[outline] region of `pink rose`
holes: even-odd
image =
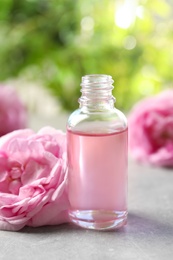
[[[135,105],[129,117],[129,147],[133,157],[139,161],[143,162],[147,162],[159,166],[173,166],[173,90],[167,90],[153,97],[148,98],[142,101]]]
[[[27,116],[26,109],[20,100],[15,90],[15,89],[12,88],[8,86],[4,86],[0,85],[0,136],[4,135],[14,130],[20,129],[26,127]]]
[[[22,130],[17,130],[6,135],[0,138],[0,229],[5,230],[18,230],[24,227],[25,225],[30,226],[54,225],[69,221],[68,220],[67,211],[69,204],[67,196],[66,184],[67,180],[66,145],[66,138],[65,134],[50,127],[44,127],[37,134],[28,129]]]

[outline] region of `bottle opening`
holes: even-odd
[[[85,86],[85,87],[89,86],[93,85],[91,86],[103,87],[105,85],[112,85],[114,81],[113,82],[112,76],[103,74],[93,74],[89,75],[86,75],[82,77],[82,81],[81,85],[82,87]]]
[[[82,81],[81,86],[82,87],[81,91],[82,95],[79,99],[80,107],[84,107],[91,110],[104,110],[114,106],[115,99],[112,95],[113,83],[114,82],[111,76],[103,74],[90,74],[92,75],[87,75],[82,77]]]

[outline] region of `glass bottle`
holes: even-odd
[[[96,74],[82,77],[81,90],[82,95],[79,99],[80,107],[70,115],[67,125],[67,141],[68,159],[69,181],[68,185],[70,206],[69,215],[71,221],[77,225],[88,229],[105,230],[118,228],[126,224],[127,218],[127,120],[123,113],[114,107],[115,99],[112,95],[113,83],[112,77],[108,75]]]

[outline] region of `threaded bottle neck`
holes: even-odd
[[[82,95],[79,99],[80,106],[81,108],[85,108],[89,110],[93,110],[97,111],[104,110],[108,110],[114,107],[115,99],[112,95],[113,83],[114,82],[111,76],[107,75],[99,74],[94,74],[92,75],[87,75],[82,77],[81,88],[82,86],[81,91]]]

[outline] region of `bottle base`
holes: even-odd
[[[117,229],[123,226],[127,223],[127,211],[116,211],[96,210],[72,210],[70,211],[69,212],[69,217],[72,223],[76,224],[76,225],[86,229],[99,230],[112,230]]]

